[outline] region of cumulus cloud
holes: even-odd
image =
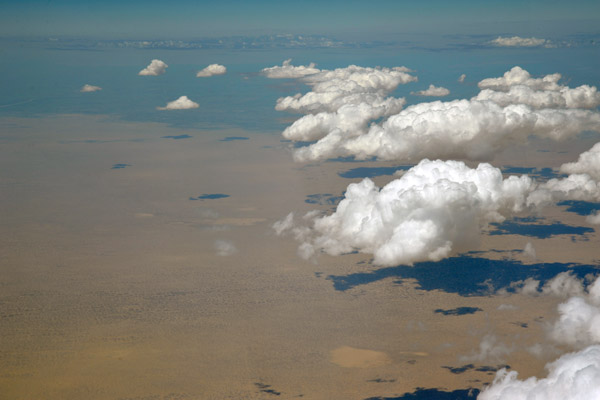
[[[441,87],[437,87],[432,84],[430,84],[428,88],[428,89],[415,92],[411,92],[411,94],[419,96],[424,96],[441,97],[446,96],[450,94],[450,92],[447,88]]]
[[[548,47],[551,46],[551,41],[544,39],[539,39],[534,37],[528,38],[523,38],[518,36],[508,37],[499,37],[489,42],[494,46],[507,47],[533,47],[544,46]]]
[[[167,103],[166,107],[157,107],[158,110],[180,110],[197,108],[200,106],[191,100],[186,96],[182,96],[175,100]]]
[[[94,92],[102,90],[102,88],[98,86],[94,86],[89,84],[85,84],[80,90],[80,92],[84,93],[89,92]]]
[[[557,360],[546,365],[548,377],[540,379],[534,377],[524,380],[519,380],[517,371],[509,372],[505,369],[499,370],[492,384],[483,390],[478,396],[478,400],[507,400],[530,399],[561,400],[583,400],[600,398],[600,346],[594,345],[581,351],[564,355]]]
[[[215,249],[218,256],[229,256],[234,254],[238,251],[234,244],[232,242],[224,240],[217,240],[214,244]]]
[[[595,87],[585,85],[572,89],[558,83],[561,74],[553,74],[535,79],[521,67],[515,67],[501,77],[485,79],[478,84],[482,91],[473,98],[443,102],[438,101],[415,104],[403,109],[404,100],[384,97],[399,84],[417,80],[404,69],[373,69],[351,66],[344,69],[324,71],[301,79],[313,88],[310,92],[278,99],[276,109],[308,114],[284,130],[284,137],[294,141],[317,141],[310,145],[294,150],[295,160],[304,162],[333,157],[353,156],[359,159],[377,158],[387,160],[417,161],[426,158],[489,160],[498,152],[512,144],[525,143],[530,135],[559,141],[572,137],[585,130],[600,131],[600,113],[595,109],[600,103],[600,95]],[[359,114],[341,108],[348,105],[361,107]],[[372,122],[384,118],[381,123]]]
[[[138,75],[145,76],[156,76],[164,74],[168,65],[162,61],[157,59],[153,59],[149,65],[138,73]]]
[[[197,72],[196,77],[208,77],[225,74],[227,70],[225,66],[217,64],[213,64],[209,65],[203,69]]]
[[[600,185],[588,175],[572,175],[539,183],[526,175],[503,178],[501,170],[483,162],[474,169],[459,161],[431,161],[426,159],[380,189],[368,178],[358,183],[352,183],[347,187],[344,198],[331,215],[323,216],[313,213],[305,216],[303,221],[295,222],[293,214],[288,215],[285,220],[278,222],[274,227],[278,235],[290,230],[300,243],[299,254],[305,258],[311,258],[321,252],[336,255],[357,251],[374,255],[374,264],[381,265],[411,264],[418,261],[430,260],[436,261],[449,256],[452,251],[471,249],[478,243],[482,227],[492,221],[501,221],[507,216],[529,209],[537,209],[560,200],[571,199],[583,200],[600,199]],[[519,290],[537,292],[539,281],[525,282]],[[557,291],[566,285],[556,278],[552,287],[544,290]]]
[[[458,77],[458,82],[460,83],[464,83],[464,82],[466,78],[466,74],[461,74],[459,78]]]
[[[523,253],[528,257],[532,259],[536,259],[537,258],[535,249],[531,243],[532,242],[527,242],[527,243],[524,248]]]
[[[591,224],[600,224],[600,211],[599,211],[594,214],[591,214],[586,217],[586,222],[590,223]]]
[[[596,180],[600,180],[600,142],[594,145],[591,149],[579,155],[578,161],[564,164],[560,168],[560,172],[568,174],[587,174],[596,179]]]
[[[472,354],[460,357],[460,362],[488,362],[492,361],[496,362],[500,362],[504,361],[504,358],[515,350],[514,346],[509,346],[504,343],[500,342],[496,336],[492,334],[486,334],[481,341],[478,350]]]
[[[276,79],[289,78],[300,78],[309,75],[315,74],[321,71],[319,69],[315,68],[316,64],[311,62],[308,66],[295,66],[291,65],[291,59],[288,59],[283,62],[282,66],[276,66],[265,68],[260,72],[268,78]]]

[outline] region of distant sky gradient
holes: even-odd
[[[525,36],[539,36],[598,33],[600,29],[600,2],[596,0],[557,1],[551,0],[456,1],[436,0],[425,1],[403,0],[386,0],[356,1],[352,0],[306,1],[261,0],[257,1],[226,0],[222,1],[194,1],[188,0],[171,2],[151,0],[114,1],[64,0],[0,1],[0,36],[63,36],[96,37],[106,39],[188,39],[198,37],[287,33],[324,34],[347,38],[393,39],[394,35],[422,33],[441,34],[510,34]]]

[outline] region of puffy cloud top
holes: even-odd
[[[488,164],[480,164],[475,170],[458,161],[435,161],[423,160],[400,178],[380,189],[368,178],[348,186],[345,196],[332,215],[314,219],[312,228],[299,238],[303,242],[299,249],[302,256],[309,257],[321,250],[333,256],[356,250],[374,254],[374,263],[382,265],[408,264],[424,260],[438,260],[448,256],[455,246],[461,247],[476,241],[481,225],[489,221],[502,219],[501,213],[521,211],[526,205],[527,195],[536,188],[534,183],[528,176],[503,178],[501,171]],[[279,226],[290,227],[290,221]]]
[[[157,107],[158,110],[180,110],[197,108],[200,106],[191,100],[186,96],[181,96],[176,100],[167,103],[166,107]]]
[[[388,160],[417,161],[423,158],[458,158],[480,160],[492,159],[497,152],[512,144],[526,142],[529,134],[560,141],[586,130],[600,131],[600,113],[595,109],[600,103],[600,95],[595,87],[584,85],[573,89],[559,84],[560,74],[553,74],[534,79],[525,69],[516,66],[501,77],[485,79],[479,82],[481,93],[470,99],[415,104],[403,109],[404,100],[384,97],[399,84],[417,80],[405,68],[377,69],[352,66],[343,69],[325,71],[302,78],[313,90],[307,93],[278,99],[276,109],[310,114],[301,118],[283,132],[286,138],[299,141],[316,140],[315,144],[295,149],[294,156],[297,161],[311,161],[329,157],[352,156],[361,159],[375,157]],[[361,113],[343,112],[342,107],[347,105],[360,106]],[[369,122],[384,117],[382,122],[373,124]]]
[[[217,75],[221,75],[225,74],[227,70],[225,66],[217,64],[212,64],[197,72],[196,77],[209,77]]]
[[[138,75],[145,76],[156,76],[164,74],[168,65],[162,61],[157,59],[153,59],[149,65],[138,73]]]
[[[80,92],[84,93],[89,92],[94,92],[102,90],[102,88],[98,86],[94,86],[89,84],[85,84],[80,90]]]
[[[430,84],[428,88],[428,89],[415,92],[411,92],[411,94],[421,96],[426,96],[441,97],[446,96],[450,94],[450,92],[447,88],[441,87],[437,87],[432,84]]]
[[[587,174],[591,176],[596,180],[600,180],[600,143],[596,143],[591,149],[581,154],[580,155],[578,161],[564,164],[561,166],[560,171],[569,174]]]
[[[526,209],[536,209],[558,201],[567,199],[595,201],[600,200],[600,184],[586,174],[575,174],[559,179],[553,179],[539,184],[526,175],[503,178],[501,170],[485,163],[480,164],[474,169],[459,161],[432,161],[425,159],[400,177],[380,189],[368,178],[348,186],[344,197],[333,214],[320,217],[310,212],[304,219],[309,221],[309,226],[297,225],[291,216],[273,226],[279,235],[291,230],[301,243],[298,253],[305,258],[310,258],[322,251],[333,256],[355,251],[373,254],[375,264],[386,265],[411,264],[415,262],[429,260],[436,261],[448,256],[452,251],[470,249],[478,242],[482,226],[491,221],[500,221],[508,216]],[[553,291],[559,290],[553,286],[544,290]],[[554,285],[560,287],[562,283],[557,280]]]
[[[557,360],[545,366],[549,372],[547,378],[539,379],[532,377],[522,381],[518,379],[516,371],[507,372],[504,368],[498,372],[492,384],[479,394],[478,400],[520,400],[533,399],[556,400],[584,400],[600,398],[600,346],[591,346],[579,352],[564,355]]]
[[[493,45],[504,47],[528,47],[547,46],[551,46],[551,41],[544,39],[539,39],[534,37],[528,38],[524,38],[517,36],[511,37],[499,37],[489,42]]]
[[[307,66],[295,66],[291,65],[291,59],[288,59],[283,62],[282,66],[276,66],[265,68],[260,72],[268,78],[276,79],[289,78],[300,78],[309,75],[315,74],[321,71],[315,67],[316,63],[311,63]]]

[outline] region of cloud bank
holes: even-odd
[[[441,87],[437,87],[432,84],[430,84],[428,88],[428,89],[415,92],[411,92],[411,94],[419,96],[424,96],[441,97],[446,96],[450,94],[450,92],[447,88]],[[459,77],[459,81],[462,82],[460,79]]]
[[[209,65],[203,69],[197,72],[196,77],[208,77],[225,74],[227,71],[226,67],[222,65],[216,64],[212,64],[210,65]]]
[[[385,96],[401,84],[416,81],[406,68],[367,68],[351,66],[346,68],[312,74],[299,79],[313,88],[310,92],[277,99],[276,110],[307,114],[284,130],[283,136],[293,141],[317,141],[312,144],[293,150],[296,161],[308,162],[328,158],[353,156],[358,159],[367,159],[375,157],[379,159],[416,162],[424,158],[490,160],[498,152],[511,145],[525,143],[530,135],[558,141],[573,137],[583,131],[600,131],[600,114],[596,109],[600,103],[600,95],[595,87],[584,85],[572,88],[559,84],[561,74],[553,74],[534,79],[525,69],[516,66],[501,77],[485,79],[478,83],[481,90],[476,97],[443,102],[439,101],[419,103],[402,109],[405,100]],[[355,107],[355,110],[342,108],[345,106]],[[383,122],[373,122],[383,117]]]
[[[508,37],[499,37],[491,41],[490,40],[490,44],[501,47],[526,47],[551,46],[551,41],[544,39],[539,39],[534,37],[528,38],[523,38],[518,36]]]
[[[162,61],[157,59],[153,59],[149,65],[138,73],[138,75],[145,76],[156,76],[164,74],[168,65]]]
[[[80,92],[85,93],[90,92],[94,92],[102,90],[102,88],[98,86],[94,86],[89,84],[85,84],[80,90]]]
[[[376,265],[394,266],[428,260],[436,261],[449,256],[451,252],[472,249],[478,242],[482,229],[488,222],[501,221],[506,217],[525,210],[533,210],[565,199],[593,201],[600,200],[600,184],[587,174],[575,174],[562,178],[539,183],[526,175],[503,178],[501,170],[486,163],[479,164],[476,168],[471,168],[461,161],[431,161],[426,159],[380,189],[368,177],[361,182],[350,184],[347,188],[344,197],[332,215],[322,216],[312,212],[307,214],[302,221],[295,222],[293,213],[274,225],[277,234],[292,232],[300,244],[299,255],[304,258],[311,258],[322,252],[331,255],[339,255],[355,251],[372,254]]]
[[[182,96],[175,100],[167,103],[166,107],[157,107],[158,110],[181,110],[197,108],[200,106],[191,100],[186,96]]]

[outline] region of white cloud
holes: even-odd
[[[503,219],[501,214],[519,211],[526,207],[527,194],[534,190],[535,184],[528,176],[503,178],[501,171],[488,164],[481,164],[475,169],[471,169],[461,162],[424,160],[400,177],[379,190],[369,178],[348,186],[345,196],[332,215],[312,219],[311,230],[301,237],[300,253],[307,258],[323,251],[334,256],[355,250],[374,254],[374,263],[380,265],[410,264],[421,260],[438,260],[448,256],[453,249],[472,247],[477,241],[482,224]]]
[[[420,96],[424,96],[441,97],[446,96],[450,94],[450,92],[447,88],[441,87],[437,87],[432,84],[430,84],[428,88],[428,89],[415,92],[411,92],[411,94]]]
[[[599,211],[595,213],[597,214],[591,214],[586,217],[586,222],[590,223],[591,224],[600,224],[600,211]]]
[[[282,66],[276,66],[265,68],[260,72],[268,78],[276,79],[289,78],[300,78],[309,75],[315,74],[321,71],[315,67],[315,63],[311,63],[307,66],[295,66],[291,65],[291,59],[288,59],[283,62]]]
[[[524,248],[523,253],[528,257],[532,259],[536,259],[537,258],[536,253],[536,251],[531,242],[527,242],[527,243]]]
[[[198,104],[192,101],[186,96],[182,96],[175,100],[167,103],[166,107],[157,107],[158,110],[180,110],[198,108],[199,106]]]
[[[517,36],[511,37],[499,37],[489,42],[493,45],[503,47],[531,47],[544,46],[549,47],[552,45],[550,41],[545,39],[539,39],[534,37],[528,38],[524,38]]]
[[[587,174],[596,179],[596,180],[600,180],[600,142],[594,145],[591,149],[579,155],[578,161],[564,164],[560,168],[560,172],[570,174]]]
[[[458,82],[460,83],[464,83],[464,82],[466,78],[466,74],[461,74],[459,78],[458,77]]]
[[[162,61],[157,59],[153,59],[149,65],[138,73],[138,75],[145,76],[156,76],[164,74],[168,65]]]
[[[514,346],[509,346],[504,343],[500,342],[496,336],[492,334],[487,334],[481,340],[477,351],[469,355],[459,357],[461,362],[500,362],[504,361],[504,357],[511,353],[515,350]]]
[[[368,69],[352,66],[342,70],[325,71],[302,79],[314,89],[308,93],[278,99],[276,109],[317,115],[303,117],[283,132],[286,138],[297,141],[316,140],[319,142],[294,150],[296,161],[313,161],[330,157],[353,156],[359,159],[376,158],[387,160],[417,161],[424,158],[457,158],[479,160],[492,159],[496,153],[513,144],[527,142],[530,135],[556,140],[563,140],[572,137],[585,130],[600,131],[600,113],[594,109],[600,102],[600,95],[595,87],[584,85],[573,89],[559,84],[560,73],[533,79],[523,68],[515,67],[499,78],[484,79],[479,84],[482,91],[472,99],[428,102],[412,105],[400,111],[403,100],[383,97],[400,83],[406,83],[417,79],[400,70]],[[374,110],[360,113],[361,119],[353,113],[339,113],[340,108],[347,104],[360,105],[364,112],[370,105]],[[338,115],[319,115],[322,111]],[[381,123],[371,122],[384,117]]]
[[[225,74],[227,70],[225,66],[217,64],[212,64],[197,72],[196,77],[208,77]]]
[[[418,261],[430,260],[436,261],[449,256],[452,252],[476,248],[483,227],[490,221],[502,221],[505,217],[527,209],[537,209],[560,200],[574,199],[583,200],[600,200],[600,185],[588,175],[570,175],[564,178],[538,183],[526,175],[503,178],[501,170],[483,162],[474,169],[459,161],[431,161],[426,159],[380,189],[368,178],[348,186],[344,197],[332,215],[323,216],[313,213],[305,217],[306,223],[295,224],[292,213],[274,227],[279,235],[291,230],[300,243],[299,254],[305,258],[311,258],[322,252],[332,255],[337,255],[357,251],[374,255],[374,264],[381,265],[411,264]],[[570,277],[559,275],[541,290],[546,293],[576,293]],[[538,293],[539,281],[530,280],[512,285],[518,291],[534,294]],[[533,254],[532,246],[526,247],[527,253]]]
[[[238,251],[234,244],[230,241],[222,240],[217,240],[214,244],[215,249],[218,256],[229,256],[234,254]]]
[[[564,355],[557,360],[546,365],[549,375],[545,378],[539,379],[532,377],[525,380],[519,380],[517,371],[508,372],[504,369],[498,371],[493,383],[482,391],[478,396],[478,400],[518,400],[533,399],[556,400],[587,400],[600,398],[600,346],[591,346],[579,352]]]
[[[89,84],[85,84],[80,90],[80,92],[85,93],[90,92],[94,92],[102,90],[102,88],[98,86],[94,86]]]

